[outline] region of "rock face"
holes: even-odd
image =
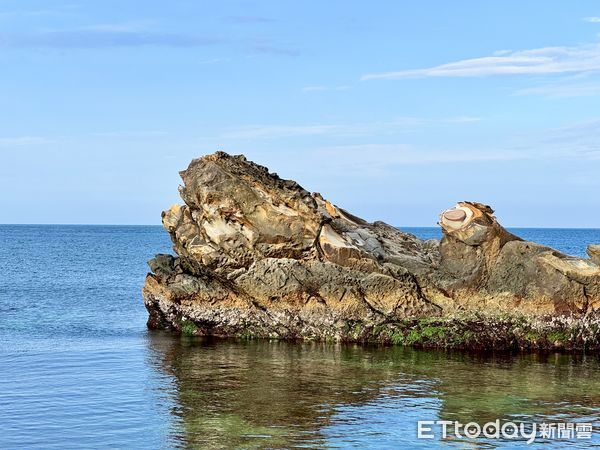
[[[285,180],[243,157],[219,152],[194,160],[182,174],[183,183],[179,190],[185,205],[175,205],[162,214],[163,224],[171,236],[177,257],[159,254],[149,262],[152,272],[146,278],[143,295],[149,314],[148,326],[200,335],[388,341],[403,331],[406,321],[439,319],[465,313],[524,315],[535,318],[562,315],[578,317],[589,316],[600,308],[600,270],[597,246],[590,246],[591,260],[569,257],[549,248],[523,240],[505,230],[496,220],[490,207],[479,203],[462,202],[442,213],[439,222],[444,234],[441,241],[423,241],[382,222],[369,223],[330,203],[317,193],[311,194],[293,181]]]

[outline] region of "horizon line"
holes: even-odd
[[[116,227],[120,226],[125,227],[141,226],[148,227],[158,227],[165,228],[160,224],[123,223],[122,224],[118,223],[111,224],[107,223],[0,223],[0,226],[83,226],[97,226]],[[600,227],[556,226],[528,226],[500,225],[507,229],[537,229],[560,230],[600,230]],[[391,225],[401,231],[404,228],[420,228],[441,229],[440,225]]]

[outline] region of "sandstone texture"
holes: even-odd
[[[494,347],[528,346],[588,348],[596,346],[599,332],[596,319],[600,310],[600,246],[589,245],[590,259],[573,258],[550,248],[520,239],[500,226],[488,205],[472,202],[461,202],[441,214],[442,241],[424,241],[382,222],[369,223],[336,206],[317,193],[311,194],[293,181],[283,179],[241,156],[219,152],[192,161],[188,168],[180,173],[183,183],[179,190],[185,205],[174,205],[162,214],[163,225],[170,234],[176,256],[158,255],[148,263],[151,269],[142,292],[149,315],[148,326],[197,335],[391,342],[437,346]],[[497,337],[486,325],[503,331]],[[491,334],[488,340],[478,340],[478,336]],[[522,340],[524,331],[530,338]]]

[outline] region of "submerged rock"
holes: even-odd
[[[148,326],[199,335],[300,338],[411,343],[431,345],[485,347],[489,344],[470,345],[464,340],[465,323],[485,328],[486,317],[525,317],[534,322],[547,323],[549,318],[561,316],[590,321],[600,309],[600,270],[597,246],[589,246],[590,260],[570,257],[550,248],[525,241],[505,230],[497,221],[490,206],[464,201],[441,213],[442,241],[424,241],[382,222],[369,223],[328,202],[318,193],[311,194],[293,181],[281,179],[266,168],[239,157],[219,152],[192,161],[188,168],[180,173],[184,183],[179,190],[185,205],[175,205],[161,215],[178,257],[159,255],[148,263],[151,269],[142,292],[149,315]],[[499,347],[524,346],[512,328],[524,329],[522,322],[510,320],[501,338],[496,340]],[[435,336],[410,342],[405,339],[411,332],[422,328],[423,321],[436,322]],[[587,328],[584,346],[597,339],[598,328]],[[554,346],[554,341],[535,335],[539,346]],[[566,345],[577,347],[583,337],[579,335]],[[461,331],[449,341],[445,329]],[[478,319],[454,319],[470,315]],[[554,329],[541,327],[549,333]]]

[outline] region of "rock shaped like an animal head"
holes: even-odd
[[[488,206],[480,203],[472,202],[460,202],[441,213],[439,223],[444,233],[468,245],[479,245],[490,238],[492,234],[502,228],[497,222],[493,214],[494,211]]]

